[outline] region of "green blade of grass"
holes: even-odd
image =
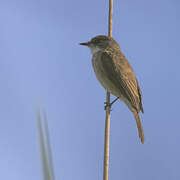
[[[44,135],[43,132],[42,124],[41,120],[40,109],[39,107],[37,110],[37,118],[38,134],[39,138],[40,152],[42,167],[43,180],[55,180],[54,172],[53,167],[52,157],[50,145],[48,129],[47,120],[46,111],[45,113],[45,108],[43,109],[44,127]]]
[[[55,180],[54,169],[53,163],[52,154],[50,143],[49,133],[47,121],[47,116],[45,106],[45,104],[43,104],[43,112],[44,126],[45,138],[46,142],[45,140],[46,144],[46,150],[49,162],[49,166],[51,174],[51,176],[52,180]]]

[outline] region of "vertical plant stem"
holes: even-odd
[[[110,106],[108,106],[108,103],[110,103],[110,94],[111,93],[107,92],[106,97],[106,104],[107,102],[106,110],[106,114],[105,129],[105,136],[104,151],[104,178],[102,179],[107,180],[108,180],[108,176],[109,164],[109,151],[110,135]]]
[[[104,169],[103,180],[108,180],[109,175],[108,170],[109,172],[109,152],[110,136],[110,112],[111,108],[110,103],[110,94],[107,90],[106,97],[106,114],[105,131],[105,135],[104,152]],[[108,29],[108,36],[112,37],[112,22],[113,6],[113,0],[109,0],[109,12]]]
[[[112,22],[113,8],[113,0],[109,0],[109,14],[108,27],[108,36],[112,37]]]

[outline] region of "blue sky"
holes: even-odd
[[[61,180],[102,179],[103,161],[104,127],[105,115],[104,108],[105,92],[96,79],[91,64],[91,55],[89,49],[77,45],[99,34],[107,34],[108,1],[96,0],[86,1],[60,0],[33,0],[29,1],[17,0],[0,0],[0,80],[1,84],[0,95],[0,159],[1,179],[28,180],[38,180],[42,178],[36,125],[35,102],[44,100],[47,108],[48,121],[54,161],[56,178]],[[145,114],[141,115],[145,136],[145,144],[141,145],[138,137],[136,125],[132,114],[122,102],[117,102],[113,107],[111,118],[110,156],[110,179],[165,180],[180,180],[180,153],[180,122],[179,111],[180,103],[179,99],[180,85],[180,57],[179,53],[180,31],[180,4],[179,0],[137,1],[126,0],[114,1],[113,30],[113,36],[118,42],[121,48],[133,67],[142,90],[143,98],[143,103]]]

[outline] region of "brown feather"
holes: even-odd
[[[141,122],[139,115],[135,110],[133,113],[135,118],[138,130],[139,136],[141,140],[141,143],[144,144],[144,134]]]

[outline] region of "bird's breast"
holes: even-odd
[[[96,76],[99,81],[104,88],[114,95],[118,97],[120,97],[119,91],[116,86],[110,79],[107,75],[105,68],[104,70],[103,62],[101,58],[101,52],[100,52],[93,54],[92,62],[93,68]]]

